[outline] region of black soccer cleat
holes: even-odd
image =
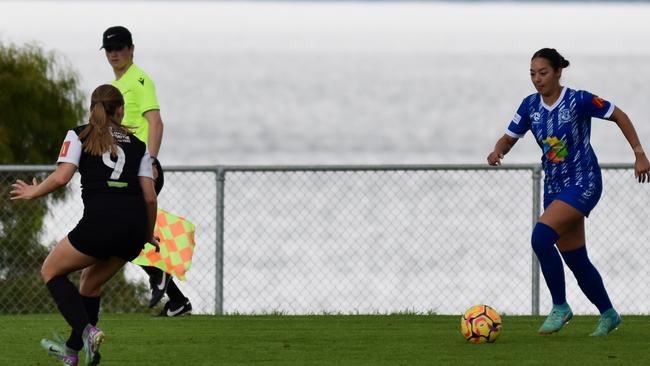
[[[160,317],[174,317],[191,314],[192,310],[192,307],[189,299],[186,298],[180,302],[174,302],[170,300],[165,305],[162,310],[158,315]]]
[[[167,288],[172,277],[167,273],[163,271],[159,270],[155,273],[150,275],[150,280],[149,278],[152,293],[151,298],[149,304],[149,308],[152,308],[158,304],[165,294]]]

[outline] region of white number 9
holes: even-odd
[[[110,179],[114,180],[118,180],[123,172],[123,168],[125,164],[126,157],[124,151],[120,146],[116,146],[117,154],[117,161],[115,162],[111,160],[111,155],[110,151],[105,152],[102,156],[103,163],[108,167],[113,169]]]

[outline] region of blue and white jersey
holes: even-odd
[[[600,170],[596,156],[590,144],[591,118],[595,117],[605,119],[611,116],[615,108],[614,104],[588,92],[582,90],[578,91],[564,87],[558,100],[551,106],[545,104],[539,93],[532,94],[524,99],[506,130],[506,134],[515,138],[522,138],[529,129],[543,152],[541,160],[545,173],[545,192],[550,194],[557,193],[568,186],[575,185],[583,187],[590,186],[595,179],[600,179]]]

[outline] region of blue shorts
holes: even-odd
[[[597,179],[597,180],[589,182],[587,186],[569,185],[559,192],[554,194],[544,193],[544,206],[545,210],[554,200],[560,200],[568,204],[583,213],[585,217],[588,217],[590,212],[591,212],[598,202],[602,193],[602,183],[601,179]]]

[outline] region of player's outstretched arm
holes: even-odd
[[[493,151],[488,155],[487,160],[488,164],[492,166],[496,166],[501,164],[501,160],[511,149],[516,143],[519,140],[506,134],[504,134],[497,142]]]
[[[630,145],[635,155],[635,165],[634,163],[635,176],[640,183],[650,182],[650,163],[644,151],[638,136],[631,120],[622,110],[617,107],[615,107],[614,111],[609,119],[617,124]]]
[[[21,180],[17,180],[16,183],[12,184],[12,189],[10,192],[11,200],[23,199],[28,200],[40,197],[46,195],[63,187],[70,181],[77,168],[73,163],[58,163],[56,170],[48,176],[45,180],[40,183],[37,182],[36,178],[33,178],[31,185]]]

